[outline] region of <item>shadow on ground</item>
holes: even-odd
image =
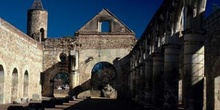
[[[127,100],[123,100],[107,99],[93,99],[90,98],[86,99],[65,109],[63,110],[127,110],[125,109],[134,110],[144,110],[144,108],[142,106],[135,103],[131,101]]]
[[[70,101],[71,100],[66,100],[66,98],[62,99],[51,98],[51,99],[42,101],[37,103],[29,103],[28,106],[24,106],[20,105],[21,106],[15,105],[13,105],[9,106],[7,110],[127,110],[147,110],[143,108],[143,105],[140,105],[132,101],[128,100],[110,99],[100,98],[102,99],[98,98],[93,99],[93,98],[82,99],[78,99]]]

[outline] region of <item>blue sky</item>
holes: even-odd
[[[97,14],[104,8],[106,8],[110,11],[125,24],[132,30],[136,33],[136,37],[139,38],[147,26],[150,20],[161,4],[163,0],[42,0],[44,9],[48,11],[49,15],[48,22],[48,37],[54,37],[73,36],[75,31],[79,29]],[[13,25],[25,33],[26,33],[27,16],[27,10],[31,7],[34,0],[2,0],[0,6],[0,17]],[[213,10],[211,4],[214,3],[220,4],[220,0],[208,0],[207,7],[207,12],[205,13],[209,13]]]

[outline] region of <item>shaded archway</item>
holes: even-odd
[[[68,96],[69,89],[70,85],[70,78],[69,74],[68,74],[64,72],[59,72],[61,73],[56,74],[53,79],[53,96],[56,97],[63,97]]]
[[[11,87],[11,102],[15,101],[17,99],[18,85],[18,72],[16,68],[15,68],[12,73],[12,80],[11,84],[12,82]]]
[[[24,85],[23,92],[23,97],[28,97],[28,88],[29,84],[28,71],[25,71],[24,76],[24,83],[23,81]]]
[[[4,96],[3,98],[4,94],[4,69],[2,65],[0,65],[0,104],[3,104],[3,102]]]
[[[114,88],[116,88],[117,74],[116,70],[113,65],[107,62],[100,62],[96,64],[95,64],[92,70],[91,77],[91,97],[98,97],[113,98],[117,98],[117,90]]]

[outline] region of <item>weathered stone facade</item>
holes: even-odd
[[[69,75],[70,79],[70,87],[71,89],[70,94],[77,88],[81,88],[78,92],[78,97],[91,97],[90,90],[91,90],[90,81],[92,75],[91,71],[96,64],[100,62],[107,62],[113,65],[116,71],[117,76],[122,76],[126,77],[126,73],[123,73],[119,65],[118,61],[127,55],[136,43],[135,34],[108,10],[104,9],[79,30],[76,33],[74,37],[62,38],[47,38],[47,18],[48,14],[46,10],[44,10],[40,0],[35,0],[32,8],[28,10],[28,24],[27,35],[21,32],[8,23],[1,19],[1,41],[6,43],[2,43],[1,50],[0,70],[1,74],[1,90],[0,88],[1,103],[8,103],[19,100],[23,97],[34,98],[38,95],[40,100],[41,92],[43,96],[53,96],[54,92],[54,77],[60,73],[65,73]],[[119,87],[128,85],[121,77],[117,77],[118,85],[111,89],[116,91],[114,93],[127,93]],[[108,21],[110,30],[106,32],[101,31],[103,21]],[[105,91],[106,96],[110,96],[116,98],[119,94],[109,95],[108,91]],[[11,87],[13,89],[4,89],[7,87]],[[128,64],[127,60],[123,61],[123,62]],[[25,81],[17,80],[21,78]],[[9,81],[13,83],[4,83]],[[111,85],[105,86],[108,87],[112,87]],[[23,87],[21,90],[18,86]]]
[[[53,96],[54,92],[54,77],[60,73],[65,73],[69,75],[70,83],[70,88],[69,95],[75,95],[81,98],[92,97],[91,92],[100,94],[100,91],[94,92],[91,87],[92,71],[95,65],[101,62],[106,62],[112,65],[117,75],[116,86],[106,85],[100,90],[104,91],[104,96],[111,98],[130,98],[148,108],[152,108],[156,110],[177,110],[180,104],[185,110],[200,110],[204,109],[211,110],[218,110],[220,107],[220,92],[219,85],[220,81],[218,69],[220,64],[219,54],[220,20],[220,9],[212,14],[208,18],[204,19],[203,14],[205,10],[206,0],[165,0],[154,16],[138,41],[136,41],[134,32],[125,25],[108,10],[104,9],[93,18],[75,33],[74,37],[58,38],[47,38],[47,12],[43,10],[42,3],[36,0],[34,8],[29,11],[28,32],[28,36],[0,18],[0,41],[5,43],[0,43],[0,103],[9,103],[23,97],[35,98],[38,96]],[[102,30],[102,25],[105,21],[109,26],[109,30]],[[36,36],[31,36],[37,32]]]
[[[71,89],[75,90],[75,88],[80,87],[81,91],[78,97],[91,97],[90,92],[91,89],[90,84],[90,80],[92,75],[91,71],[96,64],[100,62],[107,62],[113,65],[117,71],[118,76],[121,72],[120,67],[115,65],[118,59],[125,57],[130,51],[136,42],[133,31],[128,28],[120,21],[109,11],[107,9],[103,9],[100,13],[90,20],[89,22],[76,32],[75,37],[65,38],[51,39],[47,39],[41,43],[44,45],[43,69],[44,71],[42,75],[43,77],[43,90],[42,92],[44,96],[53,96],[53,79],[55,75],[61,72],[69,73],[71,81]],[[109,32],[99,32],[99,28],[101,28],[101,24],[99,27],[99,23],[103,20],[109,20],[110,24],[110,28]],[[67,58],[66,62],[60,62],[60,54],[65,54]],[[123,31],[118,31],[119,27]]]
[[[32,39],[28,36],[17,29],[2,19],[0,19],[0,42],[1,40],[0,49],[1,52],[0,57],[1,74],[0,95],[0,103],[10,103],[17,100],[22,98],[25,97],[33,98],[35,94],[39,96],[40,100],[41,96],[40,73],[42,72],[42,66],[43,54],[42,49],[43,51],[43,46],[38,42]]]

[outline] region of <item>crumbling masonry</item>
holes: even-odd
[[[211,110],[218,110],[220,107],[220,88],[219,90],[220,79],[218,70],[220,63],[219,55],[220,27],[220,10],[217,10],[204,20],[204,14],[207,0],[165,0],[152,18],[139,40],[136,39],[134,32],[130,29],[108,10],[104,9],[100,12],[75,33],[74,37],[54,38],[47,38],[47,23],[48,13],[43,7],[41,0],[35,0],[31,9],[28,10],[27,35],[20,31],[4,20],[0,19],[0,53],[0,104],[10,103],[14,101],[18,101],[25,98],[36,100],[40,100],[42,96],[53,97],[54,93],[54,77],[60,73],[65,73],[69,75],[70,83],[69,95],[75,95],[81,98],[92,97],[96,97],[100,91],[96,91],[91,87],[92,75],[92,70],[97,63],[106,62],[110,64],[114,67],[116,78],[114,85],[106,84],[104,88],[114,90],[113,94],[107,98],[129,98],[147,108],[152,108],[155,110],[175,110],[180,106],[187,110],[200,110],[204,109]],[[109,27],[107,31],[102,30],[102,23],[108,23]],[[105,91],[104,94],[109,94]]]

